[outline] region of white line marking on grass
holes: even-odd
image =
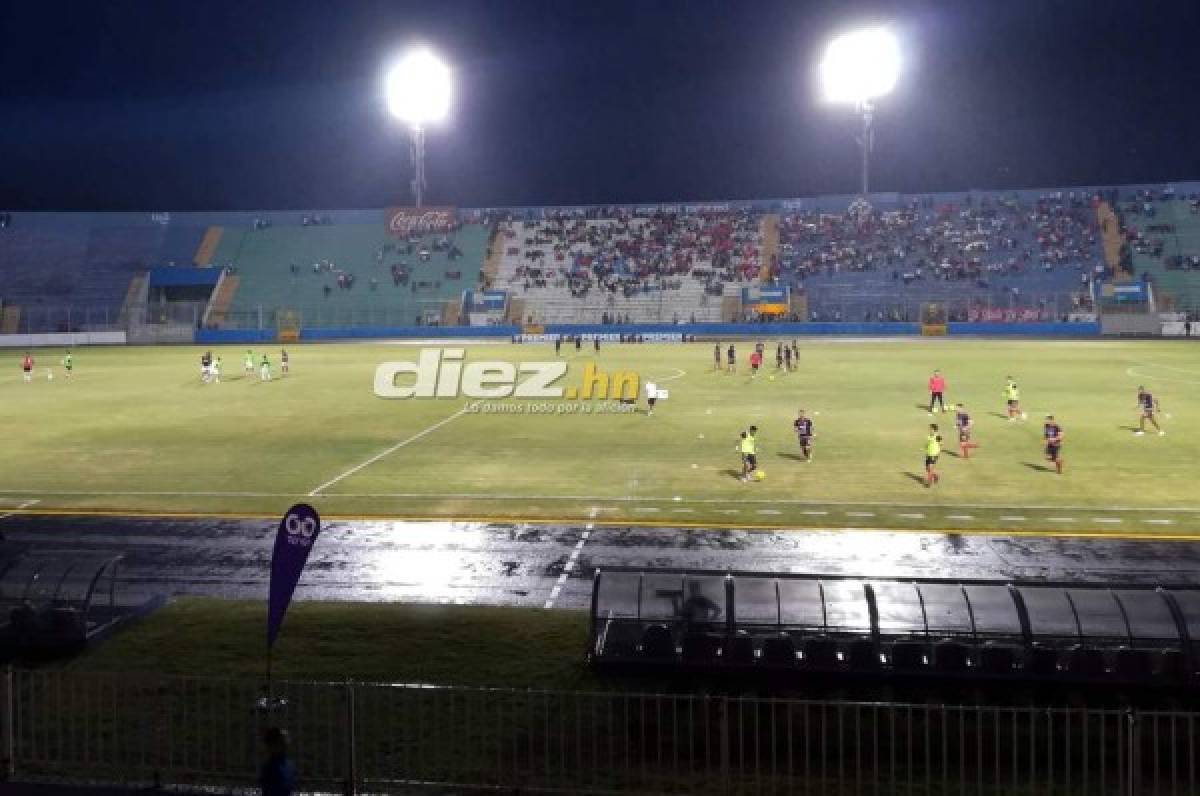
[[[307,496],[315,496],[327,488],[356,473],[411,443],[424,437],[468,412],[466,405],[454,413],[440,421],[382,451],[364,462],[346,471],[309,492]]]
[[[900,513],[896,516],[903,518],[912,519],[923,519],[926,515],[923,513]]]
[[[847,511],[845,514],[852,517],[871,517],[875,516],[875,512],[869,512]]]
[[[658,512],[661,510],[656,507],[635,507],[632,511],[639,512],[644,512],[648,513],[653,512]]]
[[[1026,521],[1027,518],[1025,516],[1015,515],[1007,515],[1005,516],[1000,516],[999,520],[1003,521],[1020,522]]]
[[[722,510],[717,510],[716,514],[717,513],[724,514],[736,514],[740,513],[740,509],[724,509]]]
[[[31,499],[22,502],[14,509],[0,515],[0,520],[6,519],[19,513],[23,510],[40,502],[38,499]]]
[[[664,503],[672,501],[683,501],[683,497],[591,495],[491,495],[485,492],[336,492],[322,497],[328,499],[375,498],[414,499],[458,498],[467,501],[570,501],[586,502],[605,501],[623,503]],[[274,497],[291,498],[312,496],[312,492],[247,492],[204,490],[68,490],[0,489],[0,495],[36,495],[55,497]],[[1200,508],[1193,505],[1131,507],[1127,505],[1018,505],[994,503],[956,503],[943,505],[942,509],[1007,509],[1059,511],[1079,510],[1094,511],[1121,511],[1132,514],[1200,514]],[[739,497],[738,501],[744,503],[767,503],[777,505],[854,505],[893,509],[908,508],[925,508],[925,503],[890,503],[879,501],[808,501],[804,499]],[[688,498],[689,503],[699,505],[731,502],[728,498]],[[830,511],[807,509],[799,513],[812,516],[826,516]],[[949,520],[974,520],[971,514],[947,515]],[[457,416],[452,415],[442,423],[448,423]]]
[[[674,514],[675,513],[694,513],[694,509],[688,508],[677,508],[672,510]]]
[[[1174,521],[1170,519],[1151,519],[1142,520],[1147,523],[1154,524],[1169,525],[1174,523]]]
[[[1095,517],[1091,519],[1093,522],[1106,523],[1120,523],[1124,521],[1119,518]]]
[[[777,510],[769,509],[761,509],[756,511],[757,514],[764,515],[778,515],[782,513]]]
[[[673,376],[658,378],[656,382],[661,383],[671,381],[681,378],[686,375],[686,371],[682,369],[675,368],[676,373]]]
[[[1049,517],[1047,521],[1054,522],[1077,522],[1076,518],[1070,517]]]
[[[552,609],[570,573],[574,568],[582,550],[595,526],[591,521],[585,525],[584,530],[568,559],[547,600],[544,605],[545,610]],[[589,513],[591,517],[595,517],[596,512],[594,510]]]
[[[1127,375],[1133,378],[1192,384],[1200,384],[1200,381],[1167,376],[1157,376],[1150,374],[1138,372],[1133,366],[1126,370]],[[1184,369],[1152,363],[1144,363],[1138,366],[1142,368],[1160,368],[1175,371],[1192,375],[1200,375],[1200,373]]]

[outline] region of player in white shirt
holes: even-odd
[[[648,406],[647,416],[652,415],[658,396],[658,392],[657,385],[653,382],[646,382],[645,389]]]

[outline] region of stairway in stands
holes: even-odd
[[[226,323],[229,310],[240,283],[240,277],[225,273],[220,278],[210,300],[204,316],[204,328],[222,328]]]
[[[19,332],[21,313],[21,306],[8,305],[4,307],[0,316],[0,333],[9,334],[14,334]]]
[[[218,226],[210,226],[206,230],[193,259],[195,264],[199,266],[206,266],[211,263],[223,236],[223,228]]]
[[[760,273],[760,277],[763,282],[769,282],[777,275],[774,271],[778,269],[780,247],[779,218],[778,214],[771,213],[763,216],[760,227],[763,243]]]
[[[504,239],[498,227],[491,232],[488,241],[486,255],[482,268],[482,273],[484,280],[483,285],[485,289],[494,287],[496,285],[504,255]]]
[[[1106,200],[1097,205],[1097,218],[1102,234],[1103,246],[1105,262],[1118,277],[1118,281],[1127,281],[1133,277],[1132,273],[1120,270],[1121,252],[1124,243],[1124,239],[1118,218],[1113,208]]]
[[[131,278],[127,291],[118,316],[118,326],[122,328],[128,328],[131,315],[135,307],[145,307],[148,300],[148,294],[149,276],[148,272],[143,272]]]

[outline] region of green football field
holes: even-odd
[[[39,350],[35,380],[23,384],[19,351],[5,351],[0,383],[7,442],[0,464],[1,510],[278,514],[295,500],[308,499],[325,515],[481,519],[509,518],[745,527],[850,527],[1174,536],[1199,535],[1200,349],[1185,342],[913,340],[860,341],[801,339],[800,370],[774,378],[774,340],[770,340],[764,376],[713,371],[712,345],[606,345],[599,354],[563,347],[570,370],[557,384],[571,388],[591,361],[606,371],[630,370],[670,391],[654,414],[605,412],[611,403],[582,401],[508,399],[503,413],[467,411],[464,398],[381,399],[373,391],[374,370],[382,361],[416,360],[420,345],[378,343],[301,345],[291,349],[292,373],[265,383],[241,373],[245,347],[213,348],[223,358],[223,383],[200,384],[198,347],[77,349],[74,378],[65,380],[59,350]],[[936,416],[947,436],[939,486],[922,485],[926,381],[935,366],[947,375],[949,400],[965,403],[975,419],[978,448],[967,461],[957,457],[952,415]],[[549,345],[467,345],[466,362],[554,360]],[[1166,436],[1136,436],[1135,390],[1143,383],[1162,401]],[[735,439],[751,423],[760,428],[761,483],[739,482]],[[1042,458],[1041,421],[1051,411],[1064,427],[1066,472],[1057,476]],[[800,462],[791,423],[799,406],[814,414],[817,436],[814,462]],[[1002,388],[1009,373],[1018,381],[1029,420],[1011,424],[1004,416]],[[743,363],[752,343],[738,341]],[[278,367],[278,345],[267,349]]]

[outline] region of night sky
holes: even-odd
[[[188,210],[374,207],[409,202],[407,134],[386,115],[381,96],[382,67],[404,44],[418,39],[434,46],[454,67],[457,95],[450,121],[429,133],[429,203],[469,206],[759,198],[854,192],[857,181],[854,112],[819,102],[814,73],[821,45],[831,33],[866,22],[888,22],[901,35],[906,73],[879,110],[873,189],[907,192],[1200,179],[1200,2],[1034,0],[884,3],[743,0],[671,2],[518,1],[324,2],[4,2],[0,3],[0,210]]]

